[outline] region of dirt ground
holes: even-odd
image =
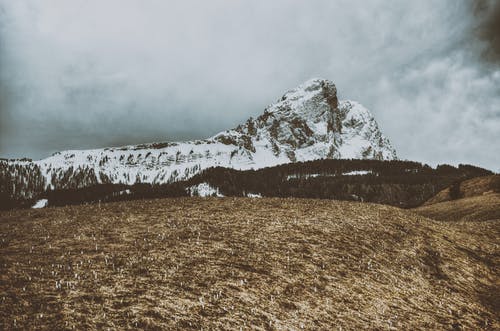
[[[0,329],[95,330],[158,329],[305,330],[410,329],[500,329],[499,241],[500,229],[498,221],[438,222],[401,209],[381,205],[323,200],[226,198],[178,198],[4,212],[0,213]]]

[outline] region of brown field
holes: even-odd
[[[218,198],[183,198],[140,201],[5,212],[0,214],[0,329],[96,330],[113,329],[254,329],[258,330],[291,329],[326,330],[345,329],[500,329],[499,278],[498,268],[500,260],[498,221],[438,222],[408,211],[381,205],[322,200]]]
[[[473,196],[455,200],[441,202],[422,206],[414,209],[415,212],[421,215],[442,221],[496,221],[496,224],[500,224],[500,194],[495,193],[482,194],[484,195]]]
[[[450,188],[446,188],[430,199],[422,206],[414,209],[415,213],[441,221],[493,221],[500,222],[500,194],[498,190],[500,187],[500,175],[493,175],[478,177],[461,182],[459,186],[461,197],[460,199],[452,200],[450,196]]]
[[[489,194],[500,193],[497,189],[500,189],[500,175],[493,175],[489,176],[483,176],[474,178],[461,182],[459,186],[459,190],[462,198],[469,198],[471,197]],[[450,188],[448,187],[440,192],[430,199],[423,204],[426,205],[430,205],[438,203],[453,200],[450,196]]]

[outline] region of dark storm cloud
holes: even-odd
[[[0,156],[20,156],[43,157],[56,150],[139,143],[151,141],[201,138],[231,127],[258,113],[287,90],[312,77],[318,76],[331,79],[336,83],[341,98],[358,100],[372,110],[386,135],[391,139],[401,158],[430,162],[473,163],[499,170],[498,149],[494,142],[500,141],[500,72],[498,65],[498,1],[461,1],[313,0],[309,1],[279,0],[263,2],[224,0],[202,1],[76,0],[68,1],[0,0]]]
[[[476,0],[474,3],[474,12],[477,20],[476,35],[482,40],[486,42],[486,46],[483,54],[487,60],[500,63],[500,1],[494,0]]]

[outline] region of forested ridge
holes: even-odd
[[[365,201],[381,203],[399,206],[407,208],[418,206],[441,190],[455,182],[475,177],[492,174],[488,170],[469,165],[460,165],[456,167],[448,165],[440,165],[435,168],[416,162],[394,160],[390,161],[368,160],[319,160],[315,161],[293,163],[251,171],[240,171],[224,168],[212,168],[204,171],[186,182],[186,188],[204,181],[219,189],[222,194],[229,196],[244,196],[249,193],[272,197],[294,197]]]
[[[2,209],[29,207],[37,199],[47,198],[50,206],[165,197],[189,196],[188,188],[204,183],[216,188],[225,196],[246,196],[256,194],[266,197],[299,197],[374,202],[409,208],[419,206],[441,190],[457,182],[480,176],[491,175],[491,171],[475,166],[461,164],[457,167],[444,164],[433,168],[428,165],[417,162],[396,160],[387,161],[373,160],[327,159],[292,163],[261,169],[243,171],[219,167],[206,169],[188,180],[160,185],[139,183],[134,185],[114,184],[106,183],[106,178],[101,178],[100,185],[96,175],[91,170],[81,178],[71,178],[70,174],[61,179],[65,184],[63,189],[52,190],[43,188],[43,178],[35,166],[32,177],[34,181],[28,185],[36,193],[22,198],[15,194],[17,187],[24,187],[17,182],[11,165],[0,163],[0,198]]]

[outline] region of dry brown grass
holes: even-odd
[[[493,175],[489,176],[485,176],[473,178],[465,181],[461,182],[459,187],[462,198],[467,198],[477,196],[490,194],[495,193],[494,190],[500,187],[500,175]],[[448,201],[452,200],[450,193],[450,188],[446,188],[424,203],[424,205],[431,205],[437,203]]]
[[[487,194],[469,197],[456,200],[448,201],[426,205],[419,207],[413,210],[418,214],[438,220],[445,221],[495,221],[500,222],[500,194],[496,193]]]
[[[440,223],[397,208],[380,205],[323,200],[216,198],[206,199],[185,198],[129,202],[95,205],[6,212],[0,214],[0,329],[174,329],[323,329],[499,329],[498,222]]]

